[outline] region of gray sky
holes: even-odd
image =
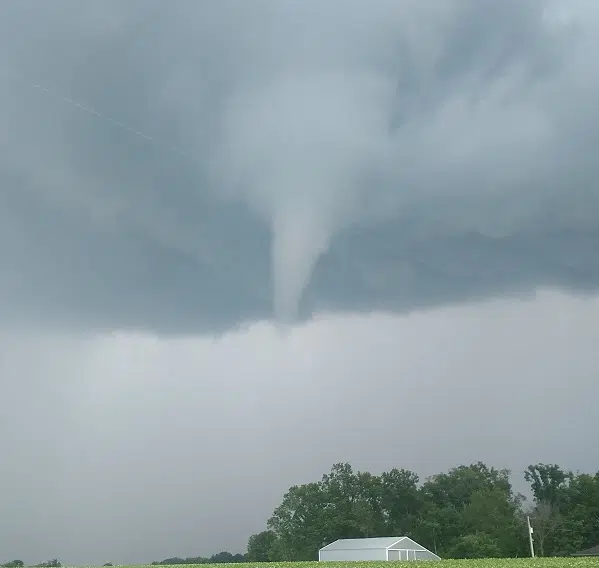
[[[8,0],[0,5],[0,384],[3,408],[0,433],[2,503],[1,554],[35,562],[57,557],[68,563],[133,562],[244,549],[248,535],[260,530],[290,484],[315,480],[338,460],[377,472],[394,466],[412,468],[422,476],[477,459],[520,471],[531,462],[548,461],[595,472],[599,458],[586,450],[599,423],[589,404],[599,396],[596,378],[599,310],[599,193],[597,187],[599,7],[584,0],[448,0],[439,4],[391,0],[162,2],[145,0],[27,2]],[[295,322],[282,334],[274,316]],[[75,101],[93,107],[102,117],[83,111]]]

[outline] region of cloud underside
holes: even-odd
[[[76,241],[65,226],[51,230],[37,229],[29,235],[28,247],[1,280],[3,322],[99,329],[152,329],[168,333],[219,331],[248,321],[273,317],[269,234],[257,224],[236,242],[228,242],[217,231],[206,238],[209,248],[205,259],[146,238],[143,234],[109,235],[80,227]],[[340,235],[317,263],[300,305],[300,319],[322,312],[358,312],[381,311],[403,313],[413,310],[491,297],[532,294],[537,288],[555,287],[578,293],[595,292],[599,284],[599,232],[576,230],[541,230],[499,238],[472,232],[441,238],[417,239],[395,224],[390,226],[347,231]]]
[[[274,315],[273,307],[305,319],[315,312],[405,311],[492,296],[527,294],[542,286],[579,292],[595,291],[599,283],[599,199],[596,152],[599,117],[593,95],[599,83],[593,60],[599,9],[585,2],[481,2],[454,0],[432,13],[419,3],[379,1],[367,10],[360,2],[292,5],[260,0],[245,8],[227,1],[211,6],[181,1],[174,10],[156,2],[104,2],[87,11],[66,0],[39,7],[36,19],[19,3],[7,3],[1,20],[0,213],[0,309],[7,323],[113,329],[140,328],[164,332],[215,331]],[[76,107],[73,101],[82,101],[101,111],[101,117]]]

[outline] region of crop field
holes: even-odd
[[[578,558],[562,557],[556,558],[549,558],[488,559],[456,560],[450,559],[438,561],[420,562],[410,561],[410,567],[415,564],[428,566],[432,568],[436,566],[440,568],[599,568],[599,557]],[[286,562],[262,563],[210,564],[177,566],[176,568],[222,568],[226,566],[233,568],[316,568],[324,565],[328,568],[389,568],[390,562],[378,561],[370,562],[356,561],[358,562]],[[157,567],[131,566],[121,568],[155,568]],[[398,562],[390,563],[397,566]],[[404,560],[403,564],[408,564]]]

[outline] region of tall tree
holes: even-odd
[[[482,520],[481,507],[492,506],[496,508],[495,514],[496,520],[501,516],[501,523],[494,529],[486,522],[488,534],[502,543],[504,548],[503,555],[509,555],[518,545],[514,540],[514,520],[512,516],[519,508],[519,498],[513,495],[508,470],[499,470],[480,462],[464,465],[453,468],[447,472],[438,474],[426,480],[421,489],[425,504],[415,531],[422,543],[443,555],[449,555],[461,537],[472,532],[485,532],[475,524]]]
[[[273,560],[285,561],[298,560],[313,560],[324,543],[326,531],[324,524],[324,518],[328,504],[320,483],[307,483],[309,484],[292,486],[284,496],[281,504],[276,508],[266,526],[275,533],[277,537],[272,549]]]
[[[459,537],[451,549],[449,554],[453,558],[467,559],[480,558],[495,558],[503,556],[499,544],[496,539],[484,532],[476,532]]]
[[[499,470],[488,466],[481,461],[470,465],[462,465],[451,469],[446,473],[440,473],[428,479],[421,488],[429,500],[442,506],[452,506],[458,509],[462,509],[471,502],[472,496],[476,491],[498,489],[507,495],[511,493],[511,484],[509,480],[510,470]]]
[[[566,512],[571,519],[580,527],[580,539],[579,548],[589,548],[599,543],[599,471],[593,475],[585,474],[579,474],[571,480],[568,490],[567,500],[565,504]]]
[[[418,486],[419,478],[415,473],[407,470],[394,468],[388,472],[382,473],[380,477],[380,499],[382,516],[385,524],[385,531],[397,535],[412,534],[416,528],[418,517],[424,507],[424,500]]]
[[[534,498],[534,506],[530,513],[533,520],[534,538],[538,555],[543,556],[560,552],[559,545],[564,546],[563,538],[560,539],[560,532],[563,537],[564,519],[561,509],[567,500],[567,493],[570,482],[574,474],[565,471],[559,466],[555,464],[546,464],[540,463],[535,465],[529,465],[524,473],[525,480],[530,483],[531,488]]]
[[[569,553],[594,546],[599,542],[599,472],[593,475],[587,474],[572,475],[567,488],[562,491],[560,505],[560,522],[555,535],[555,549],[561,552]]]
[[[276,508],[267,525],[276,535],[277,539],[272,550],[273,560],[312,560],[316,558],[319,548],[339,538],[355,538],[390,534],[389,513],[383,509],[382,501],[386,491],[390,491],[392,478],[387,479],[387,484],[383,485],[380,478],[367,472],[354,472],[350,465],[346,463],[333,464],[330,473],[323,475],[321,482],[291,487],[285,496],[280,506]]]
[[[340,538],[358,538],[372,536],[386,530],[381,505],[381,483],[379,478],[367,472],[354,472],[350,465],[338,463],[333,466],[330,473],[323,476],[321,483],[322,494],[325,504],[323,515],[324,540],[330,542]]]
[[[543,502],[553,506],[558,506],[564,495],[564,490],[568,485],[573,476],[572,472],[566,472],[559,466],[555,464],[546,464],[540,463],[535,465],[529,465],[524,473],[524,478],[530,484],[534,498],[537,503]]]
[[[277,538],[276,534],[271,530],[266,530],[257,534],[251,535],[248,541],[247,552],[247,560],[251,562],[267,562],[270,558],[271,550]]]
[[[490,538],[484,542],[494,542],[497,547],[496,556],[516,557],[526,553],[527,540],[523,520],[520,514],[523,497],[518,494],[513,494],[511,490],[507,491],[502,487],[497,487],[493,489],[485,489],[474,492],[469,503],[463,511],[463,525],[468,534],[486,535]]]

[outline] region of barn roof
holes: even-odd
[[[599,543],[597,546],[584,550],[574,553],[573,556],[599,556]]]
[[[362,549],[387,549],[406,537],[399,536],[394,537],[383,537],[369,538],[347,539],[340,539],[329,544],[320,550],[339,550]]]

